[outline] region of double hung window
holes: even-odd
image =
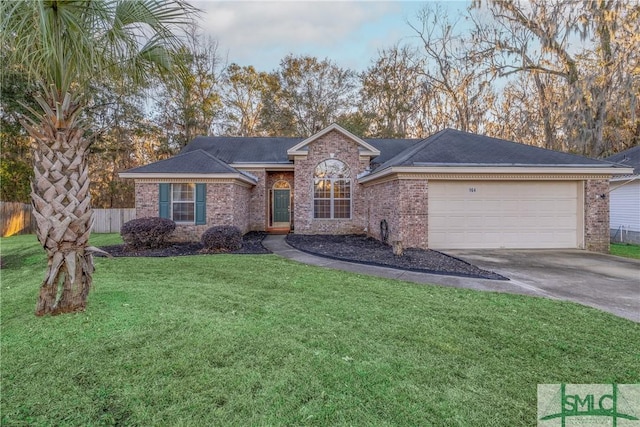
[[[171,185],[171,208],[173,221],[178,222],[195,222],[195,184],[191,183],[175,183]]]

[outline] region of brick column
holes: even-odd
[[[585,248],[590,251],[605,253],[609,253],[610,236],[609,217],[609,180],[599,179],[585,181],[585,208],[584,222],[585,230]]]
[[[399,187],[400,229],[401,239],[405,248],[417,248],[428,249],[428,199],[427,195],[428,191],[428,182],[425,178],[420,180],[399,180]]]

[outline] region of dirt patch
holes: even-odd
[[[375,239],[361,235],[303,235],[291,234],[286,237],[286,242],[295,248],[305,252],[334,259],[421,272],[498,280],[509,280],[503,276],[493,272],[481,269],[464,261],[433,250],[411,249],[405,249],[402,256],[395,256],[391,247]]]
[[[99,248],[116,257],[170,257],[175,256],[198,255],[206,254],[202,244],[198,242],[193,242],[189,243],[172,243],[163,248],[143,250],[130,250],[123,244],[119,245],[107,246]],[[241,249],[228,253],[237,254],[266,254],[271,252],[262,246],[262,241],[267,234],[263,232],[249,232],[243,236],[242,245]]]

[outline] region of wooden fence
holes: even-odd
[[[94,209],[94,223],[92,231],[96,233],[114,233],[119,232],[122,225],[128,221],[136,218],[135,208],[121,208],[119,209]]]
[[[29,234],[35,231],[35,220],[31,212],[31,205],[17,202],[0,202],[0,219],[2,227],[2,237],[10,236],[20,234]]]
[[[0,220],[2,227],[2,237],[5,237],[20,234],[27,234],[35,232],[36,223],[31,212],[31,205],[13,202],[0,202]],[[134,208],[122,208],[120,209],[94,209],[94,223],[92,231],[98,233],[106,233],[119,232],[122,225],[126,222],[136,217]]]

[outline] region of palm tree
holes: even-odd
[[[93,216],[90,202],[87,157],[89,142],[84,133],[91,125],[83,121],[83,110],[89,102],[89,83],[103,77],[122,78],[144,81],[154,73],[170,69],[170,52],[180,45],[176,31],[181,26],[188,23],[196,10],[181,0],[21,0],[2,3],[0,27],[1,46],[8,51],[10,63],[39,85],[43,91],[35,96],[39,109],[28,108],[32,117],[24,117],[23,124],[35,142],[34,167],[35,175],[32,184],[32,205],[37,224],[36,234],[48,257],[48,266],[36,306],[36,315],[57,314],[85,310],[94,268],[92,254],[98,250],[88,245]]]

